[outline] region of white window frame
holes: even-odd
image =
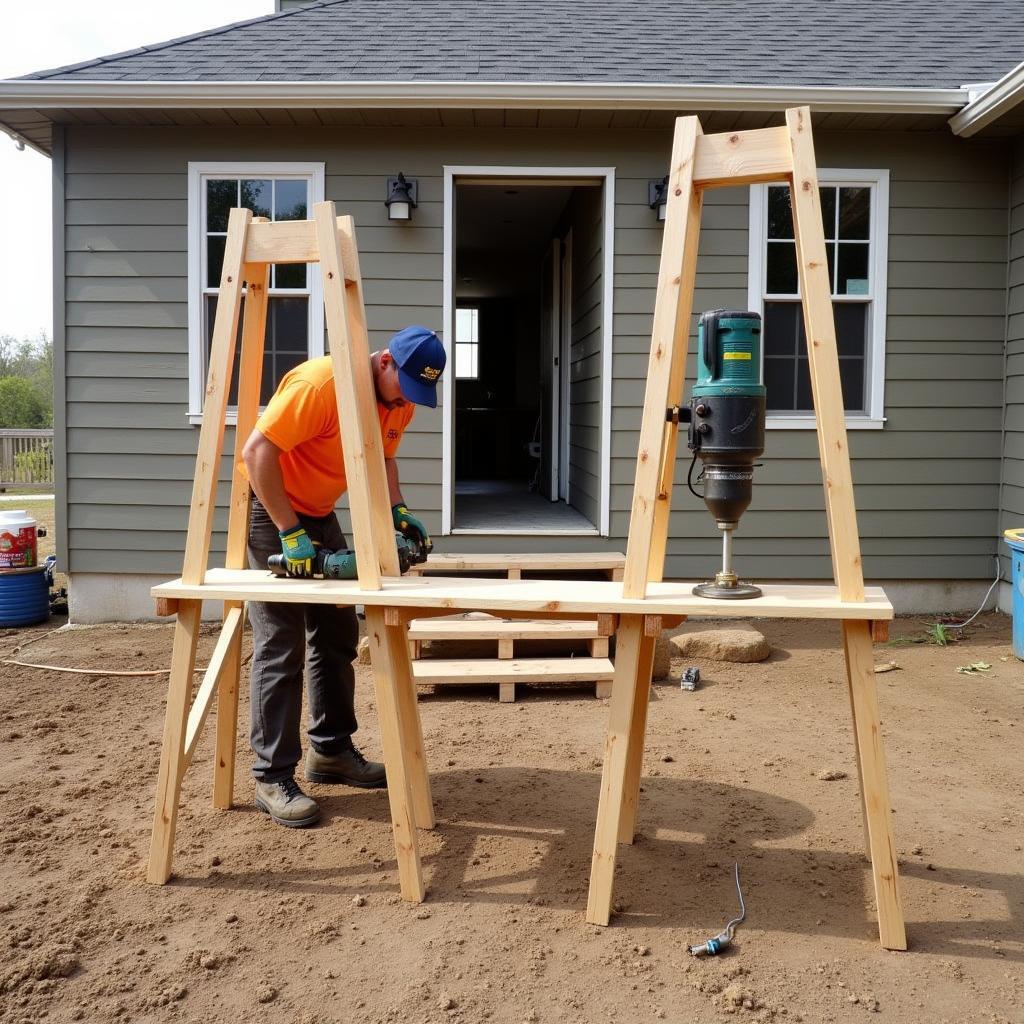
[[[276,177],[307,178],[310,183],[310,206],[324,200],[325,166],[323,162],[190,162],[188,166],[187,240],[188,248],[188,328],[189,384],[188,419],[192,425],[201,424],[206,370],[205,345],[203,330],[204,281],[202,272],[205,233],[204,212],[204,181],[213,178],[243,178]],[[317,269],[309,268],[309,359],[324,355],[324,311],[321,276]],[[232,425],[236,423],[237,412],[234,406],[229,406],[226,423]]]
[[[463,305],[457,307],[455,311],[455,327],[454,364],[456,368],[456,380],[479,380],[479,315],[480,309],[479,305]],[[475,336],[469,341],[460,341],[458,335],[458,313],[466,311],[476,314],[472,319],[473,332]],[[458,374],[459,352],[460,348],[468,348],[472,350],[470,357],[476,372],[469,374]]]
[[[889,201],[889,169],[862,169],[818,168],[818,184],[830,186],[870,187],[872,191],[869,267],[872,297],[868,305],[865,394],[867,408],[865,413],[847,413],[846,429],[882,429],[885,423],[884,408]],[[749,209],[748,278],[748,308],[763,314],[766,280],[767,184],[750,185]],[[767,429],[816,429],[814,411],[803,413],[767,413],[766,424]],[[832,296],[833,303],[844,301],[845,296]],[[762,346],[762,380],[764,354]]]

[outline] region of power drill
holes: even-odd
[[[353,580],[357,578],[356,555],[354,551],[348,549],[336,551],[317,546],[312,574],[312,578],[320,578],[342,580]],[[420,535],[409,536],[396,532],[395,536],[399,560],[400,571],[403,575],[411,566],[427,561],[427,551]],[[287,569],[285,555],[276,553],[268,558],[268,567],[276,576],[285,577],[290,575]]]

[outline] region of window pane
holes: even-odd
[[[272,182],[268,180],[250,180],[246,179],[241,181],[241,206],[252,210],[254,216],[270,218],[272,214]]]
[[[785,302],[766,302],[764,310],[763,338],[765,357],[778,356],[794,357],[799,349],[799,340],[802,335],[802,308],[799,303]]]
[[[795,242],[767,242],[766,267],[766,290],[768,294],[797,294],[798,286]]]
[[[864,412],[865,376],[865,361],[861,359],[854,359],[840,358],[840,374],[844,403],[844,407],[847,412]]]
[[[264,405],[273,394],[284,375],[290,370],[308,358],[308,297],[271,297],[268,306],[268,317],[264,366],[264,377],[261,388],[261,401]]]
[[[212,338],[217,306],[217,295],[212,295],[205,298],[205,339],[204,384],[209,367],[209,358],[212,345]],[[244,308],[245,302],[243,297],[240,310],[239,319],[228,400],[230,406],[237,405],[238,379],[242,329],[244,320]]]
[[[824,235],[826,240],[834,239],[836,230],[836,195],[837,191],[836,187],[820,186],[819,191]]]
[[[219,288],[225,250],[226,236],[208,236],[207,241],[207,287]]]
[[[795,411],[813,411],[813,398],[810,381],[809,364],[806,356],[802,356],[797,362],[796,404]]]
[[[869,187],[844,187],[840,190],[840,210],[839,239],[858,239],[867,240],[870,236],[870,197],[871,191]]]
[[[768,186],[768,208],[767,237],[789,239],[794,238],[793,231],[790,191],[788,186]]]
[[[271,287],[282,288],[306,288],[307,276],[307,264],[281,264],[274,267],[274,279]]]
[[[794,360],[786,358],[766,358],[764,366],[764,381],[766,388],[766,397],[767,409],[773,411],[793,411],[795,406]]]
[[[460,378],[469,378],[476,377],[475,362],[474,356],[476,346],[469,344],[460,344],[456,343],[456,376]]]
[[[303,180],[284,179],[275,181],[275,221],[307,219],[307,181]]]
[[[207,217],[206,231],[227,231],[228,211],[238,205],[238,183],[236,179],[209,179],[206,183]]]
[[[836,293],[840,295],[869,295],[869,271],[868,267],[869,245],[862,243],[838,243],[839,253],[838,278]]]
[[[837,345],[840,357],[856,357],[864,359],[866,353],[867,335],[867,319],[868,307],[867,303],[833,303],[837,339]]]
[[[456,344],[474,343],[478,342],[478,308],[462,308],[456,310]]]

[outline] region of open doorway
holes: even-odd
[[[451,197],[454,209],[452,295],[452,335],[451,524],[453,532],[595,534],[601,523],[600,480],[603,322],[603,183],[602,179],[513,177],[454,179]]]

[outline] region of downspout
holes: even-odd
[[[66,378],[65,279],[66,267],[65,246],[65,126],[56,123],[53,127],[51,167],[52,201],[53,372],[54,472],[56,547],[59,571],[71,574],[68,517]]]
[[[997,607],[1009,613],[1012,595],[1006,591],[1009,585],[1009,558],[1002,552],[1001,535],[1005,504],[1006,470],[1006,448],[1009,393],[1008,382],[1009,333],[1012,278],[1013,198],[1014,173],[1016,166],[1018,140],[1010,150],[1008,166],[1007,195],[1006,281],[1004,319],[1003,388],[1000,446],[1000,478],[997,517],[997,556],[1001,570],[1000,577],[1001,581],[997,596]]]

